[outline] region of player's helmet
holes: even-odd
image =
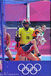
[[[22,23],[23,25],[30,24],[30,21],[26,19],[24,19]]]

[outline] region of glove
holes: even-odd
[[[39,53],[36,55],[39,57],[42,55]]]
[[[20,41],[20,37],[19,36],[15,36],[15,41],[18,42]]]

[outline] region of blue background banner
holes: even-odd
[[[6,61],[4,62],[4,75],[8,76],[9,75],[11,76],[11,75],[14,75],[14,76],[51,76],[51,62],[50,61]],[[39,71],[37,71],[38,69]],[[35,74],[33,74],[34,72]],[[18,67],[19,67],[19,70]],[[33,68],[33,67],[35,67]],[[37,72],[36,71],[37,71]],[[36,72],[36,73],[35,72]]]
[[[1,1],[0,3],[0,25],[1,23]]]
[[[30,2],[34,2],[39,1],[41,0],[4,0],[6,4],[18,4],[22,3],[22,4]]]

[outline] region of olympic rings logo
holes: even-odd
[[[22,63],[18,65],[18,70],[21,72],[22,72],[23,75],[28,75],[29,73],[33,75],[36,75],[41,70],[42,67],[41,66],[39,63],[37,63],[33,65],[31,63],[29,63],[25,66],[25,64]],[[26,70],[27,72],[26,73],[24,71]],[[21,69],[21,65],[23,68]],[[39,67],[38,69],[37,67]],[[30,66],[30,69],[29,66]],[[34,70],[34,71],[33,70]],[[33,72],[32,71],[33,71]]]

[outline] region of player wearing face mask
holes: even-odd
[[[21,28],[19,28],[19,38],[17,38],[17,31],[16,34],[15,41],[17,41],[18,40],[20,44],[20,46],[24,46],[25,45],[33,39],[33,36],[32,35],[34,31],[34,29],[29,26],[30,24],[31,23],[27,20],[23,20],[22,23],[23,27]],[[26,58],[24,57],[20,57],[24,60]],[[32,52],[33,53],[34,53],[33,49]],[[17,44],[16,45],[17,47]]]
[[[42,33],[38,30],[37,30],[31,35],[33,36],[33,40],[32,40],[27,44],[19,48],[19,50],[17,52],[19,56],[24,56],[31,60],[40,60],[36,57],[40,56],[39,50],[38,49],[38,45],[40,45],[42,43],[40,42],[38,37],[40,37],[38,35]],[[32,51],[33,49],[36,54],[36,56],[30,52]],[[45,40],[42,41],[45,42]],[[39,44],[38,42],[39,40]],[[41,38],[41,35],[40,36]]]

